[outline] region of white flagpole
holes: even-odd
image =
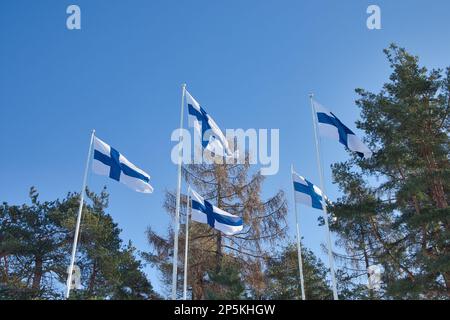
[[[337,287],[334,266],[334,262],[332,248],[331,238],[328,220],[328,216],[325,198],[325,193],[326,195],[324,184],[323,173],[321,164],[319,140],[317,130],[317,116],[313,101],[313,94],[309,94],[311,104],[313,121],[315,142],[316,150],[316,156],[319,173],[322,193],[322,200],[323,214],[325,222],[326,229],[327,235],[327,243],[330,269],[332,281],[333,295],[334,300],[338,300]]]
[[[179,226],[179,214],[180,208],[181,186],[182,164],[182,136],[183,123],[184,107],[185,94],[186,88],[186,84],[182,84],[182,97],[181,101],[180,124],[179,149],[178,175],[177,186],[176,209],[175,217],[174,234],[174,246],[173,263],[172,286],[172,300],[176,300],[177,282],[177,275],[178,253],[178,248]]]
[[[80,202],[78,212],[76,225],[73,244],[71,256],[71,260],[69,268],[68,276],[67,280],[66,299],[68,299],[70,295],[72,276],[75,260],[77,244],[78,240],[80,225],[81,221],[82,211],[84,200],[84,194],[86,189],[87,179],[89,167],[89,163],[91,158],[93,142],[95,134],[95,130],[92,130],[89,148],[84,175],[82,189],[80,195]]]
[[[297,235],[297,246],[298,260],[298,264],[300,275],[301,290],[302,300],[306,300],[305,293],[304,285],[303,268],[302,258],[301,247],[301,239],[299,221],[297,208],[297,204],[295,196],[294,180],[293,179],[294,169],[292,164],[291,166],[291,175],[292,183],[293,197],[295,212],[296,227]]]
[[[189,220],[191,212],[191,207],[190,188],[190,184],[188,187],[188,196],[186,216],[186,220],[185,225],[186,225],[185,238],[185,247],[184,268],[184,274],[183,293],[183,300],[187,300],[187,285],[188,255],[189,235]]]

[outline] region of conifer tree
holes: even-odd
[[[40,202],[36,188],[31,188],[30,193],[31,205],[25,204],[20,206],[4,203],[0,209],[0,299],[64,299],[64,292],[79,201],[79,195],[71,192],[62,200]],[[88,191],[88,198],[92,201],[83,208],[83,216],[76,264],[81,268],[82,290],[72,290],[70,299],[147,299],[158,298],[142,269],[142,264],[137,258],[137,253],[131,242],[124,246],[119,236],[121,231],[105,211],[108,204],[108,195],[105,189],[98,195]]]
[[[381,264],[383,268],[383,291],[376,293],[382,296],[401,299],[414,298],[435,299],[450,298],[450,210],[448,206],[450,183],[449,138],[450,70],[430,70],[419,65],[419,59],[393,44],[385,51],[392,70],[389,80],[378,94],[359,89],[355,91],[360,95],[357,104],[361,109],[362,120],[356,125],[366,133],[366,140],[375,152],[370,160],[360,160],[355,157],[345,163],[338,163],[333,166],[333,178],[345,195],[330,209],[337,218],[331,228],[339,234],[340,240],[348,250],[348,258],[353,259],[363,271],[370,264]]]
[[[265,260],[279,241],[283,239],[286,233],[286,225],[285,220],[287,209],[284,193],[280,190],[276,194],[265,201],[261,199],[261,189],[264,178],[259,172],[251,174],[247,158],[246,164],[230,164],[226,163],[200,164],[187,165],[183,170],[184,181],[190,185],[206,199],[218,207],[232,214],[242,217],[244,222],[244,227],[243,231],[233,236],[227,236],[205,224],[192,222],[190,226],[190,235],[188,281],[192,299],[202,299],[214,297],[225,297],[228,289],[214,281],[234,268],[228,265],[238,265],[241,280],[247,293],[251,292],[253,299],[262,297],[267,284],[264,276]],[[149,241],[153,248],[153,252],[147,255],[148,260],[154,264],[161,272],[163,280],[167,287],[171,284],[171,259],[173,252],[173,230],[171,226],[166,236],[158,235],[149,228],[148,233]],[[180,230],[179,273],[180,289],[183,272],[182,267],[184,263],[184,226]],[[167,192],[164,207],[172,217],[175,211],[175,193]],[[186,208],[186,195],[182,197],[183,214]]]
[[[293,300],[302,300],[299,276],[297,250],[296,244],[290,244],[285,246],[279,255],[269,258],[266,273],[269,285],[265,294],[265,298],[270,299]],[[307,300],[327,300],[332,299],[332,291],[326,279],[328,270],[322,262],[316,257],[312,251],[303,248],[302,253],[303,271],[305,287],[305,295]]]

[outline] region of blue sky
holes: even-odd
[[[171,132],[179,125],[180,84],[186,82],[189,90],[223,128],[280,128],[280,172],[267,178],[262,192],[266,197],[281,189],[285,190],[291,208],[290,163],[294,164],[297,171],[318,184],[308,92],[314,92],[318,101],[332,110],[352,129],[360,113],[354,104],[356,87],[378,91],[391,73],[382,50],[394,41],[420,57],[422,63],[429,67],[449,66],[450,44],[448,40],[450,3],[444,0],[424,1],[283,1],[229,0],[163,1],[47,0],[37,1],[8,0],[0,2],[0,151],[0,200],[16,205],[26,201],[30,186],[36,185],[44,201],[64,197],[68,191],[80,191],[91,128],[95,128],[99,137],[119,150],[131,161],[149,173],[155,192],[151,195],[139,194],[103,176],[89,175],[89,187],[97,192],[106,184],[110,193],[110,213],[122,229],[123,240],[131,239],[140,251],[150,250],[144,232],[148,225],[163,234],[171,222],[162,208],[164,191],[176,188],[176,167],[170,160],[170,152],[174,144],[170,139]],[[324,258],[319,245],[325,242],[325,231],[317,226],[318,210],[300,207],[301,225],[305,245]],[[324,140],[322,144],[327,194],[334,200],[341,195],[331,181],[329,164],[349,158],[346,152],[337,142]],[[82,29],[70,31],[66,28],[66,9],[72,3],[81,7]],[[366,8],[371,3],[381,7],[382,30],[368,30]],[[160,289],[158,274],[149,268],[148,273],[156,289]],[[288,222],[295,223],[290,209]]]

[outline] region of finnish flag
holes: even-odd
[[[295,201],[317,209],[323,209],[322,204],[322,197],[323,193],[319,188],[303,177],[294,172],[293,171],[292,175],[295,194]],[[325,197],[326,201],[327,199],[326,195]]]
[[[193,190],[191,188],[191,193],[192,211],[191,216],[192,220],[202,223],[207,224],[212,228],[219,230],[227,235],[233,235],[239,232],[243,229],[243,220],[239,217],[226,212],[221,209],[214,206],[209,202],[205,200]]]
[[[193,97],[186,90],[186,100],[188,107],[189,123],[199,134],[202,140],[202,147],[215,153],[216,155],[224,157],[232,157],[233,155],[230,149],[227,139],[211,116],[207,113]]]
[[[150,176],[145,172],[134,165],[115,149],[98,138],[94,136],[94,153],[92,167],[94,173],[101,175],[108,176],[113,179],[124,184],[135,191],[145,193],[153,193],[153,187],[149,184]]]
[[[330,111],[315,101],[313,101],[314,109],[317,114],[318,126],[319,135],[330,138],[338,141],[350,150],[358,154],[360,157],[369,158],[372,156],[371,150],[355,135],[353,131],[346,126]]]

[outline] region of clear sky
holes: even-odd
[[[15,204],[28,202],[29,186],[36,185],[43,201],[63,198],[67,192],[80,190],[91,128],[95,128],[99,137],[116,148],[135,164],[149,173],[156,192],[150,195],[139,194],[103,176],[89,175],[89,187],[97,192],[106,184],[110,193],[110,213],[122,229],[123,240],[131,239],[140,251],[149,251],[144,231],[149,226],[164,234],[171,221],[162,208],[165,190],[175,190],[177,167],[170,161],[170,152],[174,144],[170,139],[171,132],[179,125],[180,85],[186,81],[189,90],[223,128],[280,128],[280,172],[267,178],[262,192],[266,197],[284,188],[291,209],[290,163],[294,164],[298,172],[318,184],[308,92],[314,92],[318,101],[332,110],[353,130],[360,113],[354,104],[356,87],[378,91],[391,73],[381,49],[395,42],[421,57],[421,62],[430,67],[447,67],[450,63],[449,18],[450,4],[447,0],[421,1],[404,0],[388,1],[315,1],[197,0],[193,1],[155,0],[112,1],[100,0],[43,0],[39,1],[3,0],[0,4],[0,200]],[[327,262],[319,247],[325,240],[324,229],[316,226],[320,211],[301,206],[300,211],[304,244]],[[349,158],[342,146],[333,141],[322,141],[326,188],[329,198],[335,199],[341,195],[331,181],[329,164]],[[81,30],[67,30],[66,25],[66,9],[72,3],[81,7]],[[369,30],[366,26],[368,4],[378,4],[381,9],[382,30]],[[146,268],[155,289],[160,289],[157,271]],[[289,224],[294,224],[294,215],[289,210]]]

